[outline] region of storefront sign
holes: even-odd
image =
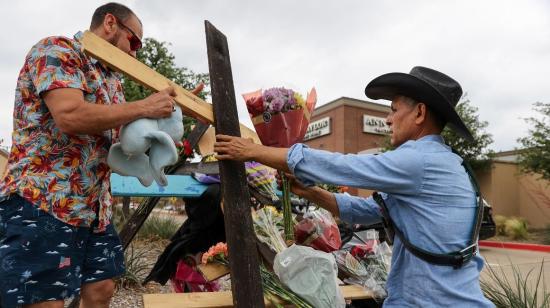
[[[380,117],[376,117],[368,115],[363,115],[363,132],[367,133],[380,134],[390,134],[390,129],[388,125],[386,125],[386,123],[385,118]]]
[[[319,120],[313,122],[309,124],[305,134],[304,141],[316,138],[322,136],[330,134],[331,130],[330,123],[330,117],[326,117]]]

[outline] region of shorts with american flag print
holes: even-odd
[[[0,307],[17,307],[22,305],[46,301],[63,300],[79,294],[82,284],[95,282],[120,276],[125,271],[123,250],[118,236],[112,224],[108,226],[106,232],[94,233],[93,228],[74,227],[63,222],[36,207],[17,195],[13,195],[0,204]]]

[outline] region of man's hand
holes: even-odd
[[[216,158],[219,160],[232,160],[245,161],[252,160],[254,155],[254,149],[257,145],[253,143],[252,139],[247,139],[233,136],[223,135],[220,134],[215,136],[217,141],[214,144],[214,151],[217,153]]]
[[[190,92],[195,95],[198,95],[203,90],[205,86],[204,83],[200,82],[195,89],[191,90]]]
[[[175,89],[171,86],[161,91],[153,94],[152,94],[146,98],[135,103],[139,104],[143,109],[143,117],[150,118],[162,118],[169,117],[173,111],[175,103],[174,98],[176,95]]]
[[[301,197],[305,198],[308,193],[312,193],[314,187],[307,187],[302,184],[293,174],[289,173],[285,173],[286,178],[287,177],[291,190],[291,192]],[[277,184],[279,189],[282,190],[282,181],[279,173],[276,174]]]

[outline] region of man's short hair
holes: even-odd
[[[440,129],[443,130],[447,122],[446,120],[433,110],[433,108],[426,104],[425,105],[428,111],[431,115],[431,117],[435,122],[436,126]],[[405,102],[412,107],[416,106],[421,101],[418,101],[410,97],[404,96],[402,96],[404,102]]]
[[[92,17],[90,29],[93,30],[100,26],[103,22],[105,15],[109,13],[113,15],[122,22],[125,22],[128,18],[132,16],[132,15],[137,17],[132,10],[125,6],[121,4],[113,2],[111,2],[98,7],[95,11]]]

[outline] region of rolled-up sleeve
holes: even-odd
[[[295,144],[288,151],[287,161],[289,168],[300,181],[307,185],[312,185],[316,183],[325,183],[377,190],[388,193],[407,194],[417,194],[422,185],[424,170],[424,159],[417,151],[405,145],[395,150],[376,155],[364,154],[344,154],[312,149],[303,144]]]
[[[365,198],[353,196],[346,193],[338,193],[334,195],[338,206],[340,219],[348,223],[355,224],[364,224],[366,225],[376,223],[381,221],[381,217],[380,208],[372,198]]]

